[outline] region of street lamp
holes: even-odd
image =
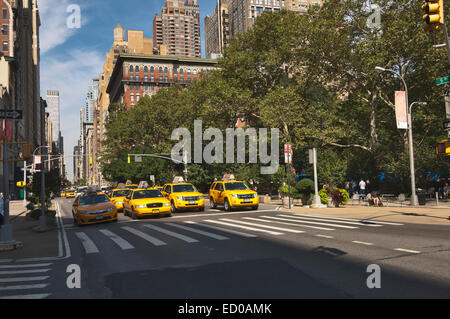
[[[408,93],[408,89],[405,81],[401,74],[391,69],[388,69],[377,66],[374,70],[381,72],[390,72],[394,74],[399,77],[402,81],[405,89],[406,100],[407,110],[408,138],[410,161],[411,186],[412,193],[411,198],[411,206],[417,206],[418,202],[416,192],[415,178],[414,157],[413,143],[412,124],[412,109],[413,105],[418,104],[423,106],[428,104],[425,102],[414,102],[409,106]]]
[[[39,221],[39,225],[42,230],[46,229],[47,225],[46,226],[45,207],[45,168],[44,166],[45,162],[42,158],[41,161],[41,215]],[[49,146],[38,146],[33,152],[33,158],[34,158],[36,151],[40,149],[41,148],[49,148]],[[41,155],[42,157],[42,153],[41,151]]]

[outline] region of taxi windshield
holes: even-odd
[[[98,194],[100,195],[90,196],[80,197],[80,204],[81,206],[85,205],[89,205],[101,203],[105,203],[110,202],[109,198],[106,195],[102,194]]]
[[[192,185],[188,185],[189,184],[185,185],[174,185],[173,187],[173,191],[174,193],[183,192],[197,192],[196,188]]]
[[[164,197],[160,191],[156,190],[143,190],[139,191],[135,191],[133,197],[133,199],[137,199],[154,198],[159,198]]]
[[[245,183],[241,182],[231,182],[229,183],[224,183],[225,185],[225,189],[228,190],[249,190],[248,186]]]
[[[117,191],[114,191],[111,197],[125,197],[129,194],[130,190],[121,190]]]

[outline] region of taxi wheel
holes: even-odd
[[[205,207],[203,206],[204,207],[199,207],[198,211],[199,209],[199,212],[201,212],[205,211]]]
[[[258,210],[259,206],[258,205],[256,206],[252,206],[252,210]]]
[[[225,199],[224,204],[224,208],[226,212],[227,210],[227,212],[231,211],[231,207],[229,203],[228,199]]]
[[[176,212],[176,208],[174,203],[172,200],[171,205],[171,214],[177,213]]]
[[[211,196],[210,201],[210,208],[213,209],[217,208],[217,207],[216,203],[215,203],[213,198]]]
[[[133,220],[137,220],[138,218],[139,217],[135,214],[134,209],[133,207],[132,209],[131,216]]]

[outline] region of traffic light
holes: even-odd
[[[438,155],[442,155],[446,156],[450,155],[450,141],[448,140],[444,140],[439,143],[438,144],[436,148],[436,152]]]
[[[132,163],[131,162],[131,158],[132,157],[128,156],[128,164]]]
[[[422,6],[423,12],[424,10],[425,15],[423,15],[423,20],[426,24],[425,31],[435,30],[439,30],[444,23],[444,0],[426,0]]]

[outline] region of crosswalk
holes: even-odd
[[[101,252],[101,247],[108,238],[116,248],[125,251],[133,250],[143,242],[154,247],[166,246],[176,241],[185,244],[197,244],[203,241],[210,240],[224,241],[239,238],[255,238],[261,236],[301,235],[306,234],[322,238],[333,239],[334,237],[329,234],[318,234],[338,230],[346,230],[350,231],[361,228],[376,228],[388,226],[402,226],[403,224],[397,223],[374,221],[367,221],[349,218],[344,218],[328,216],[280,212],[274,216],[262,215],[252,215],[252,217],[228,217],[212,219],[207,218],[200,220],[187,220],[174,222],[174,219],[162,222],[139,224],[132,224],[132,226],[119,226],[115,228],[90,229],[85,231],[75,230],[75,236],[86,254],[97,254]]]
[[[15,264],[11,263],[12,264],[0,264],[0,299],[40,299],[47,298],[52,294],[47,290],[50,288],[51,270],[52,263]]]

